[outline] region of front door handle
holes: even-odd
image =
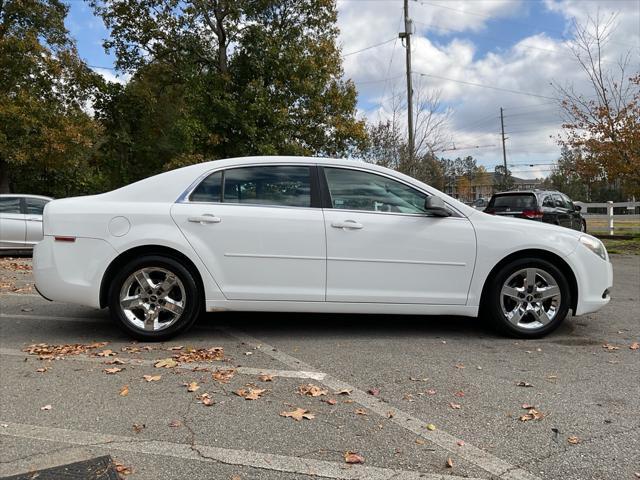
[[[222,219],[212,214],[204,214],[200,216],[196,216],[188,217],[188,221],[190,222],[203,224],[207,224],[220,223]]]
[[[353,220],[346,220],[343,222],[334,222],[330,225],[335,228],[348,229],[362,229],[363,225]]]

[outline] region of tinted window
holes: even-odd
[[[20,214],[21,212],[20,202],[20,198],[16,197],[0,197],[0,213],[5,213]]]
[[[305,207],[311,207],[311,191],[310,168],[302,166],[260,166],[229,169],[224,172],[224,202],[248,204]]]
[[[338,209],[362,210],[367,211],[407,213],[424,213],[424,206],[426,195],[403,184],[382,176],[362,171],[324,167],[324,169],[331,198],[332,207]]]
[[[536,197],[532,194],[512,194],[508,195],[494,196],[489,203],[489,207],[498,208],[509,208],[513,210],[534,209],[536,208]]]
[[[566,195],[562,194],[561,196],[563,200],[567,206],[567,208],[574,212],[575,208],[575,207],[572,200],[568,197]]]
[[[45,206],[48,202],[48,200],[41,199],[35,198],[26,198],[26,206],[27,214],[34,215],[42,215]]]
[[[543,200],[543,204],[542,202],[543,207],[547,207],[554,208],[555,206],[555,204],[551,195],[546,195]]]
[[[562,196],[558,194],[554,194],[553,196],[556,207],[563,208],[569,208],[568,204],[565,201],[562,197]]]
[[[205,180],[200,183],[190,196],[190,200],[196,202],[221,202],[221,192],[222,172],[215,172],[207,177]]]

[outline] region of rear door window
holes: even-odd
[[[25,198],[26,206],[26,213],[30,215],[42,215],[45,206],[48,202],[48,200],[37,198]]]
[[[21,207],[21,197],[0,197],[0,214],[4,213],[7,214],[22,214]]]
[[[519,211],[533,209],[537,208],[535,195],[531,194],[510,194],[508,195],[501,195],[493,197],[488,206],[497,210],[502,210]]]
[[[311,207],[311,171],[309,166],[257,166],[228,169],[224,172],[223,183],[223,203],[229,203],[299,207]]]

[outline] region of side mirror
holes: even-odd
[[[580,212],[582,210],[582,206],[578,205],[574,205],[576,211]]]
[[[452,214],[446,209],[444,201],[440,197],[434,196],[428,196],[425,200],[425,206],[424,204],[425,213],[429,214],[433,216],[443,217],[447,217]]]

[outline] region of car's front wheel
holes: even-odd
[[[488,286],[484,306],[484,311],[493,325],[504,333],[521,338],[536,338],[546,335],[558,327],[566,317],[571,303],[569,284],[564,274],[550,262],[541,259],[526,258],[516,260],[504,266],[493,278]]]
[[[113,279],[109,295],[109,305],[112,317],[130,336],[143,341],[159,341],[166,340],[190,328],[198,317],[201,309],[201,296],[194,277],[188,269],[172,258],[159,256],[146,256],[134,260],[127,264]]]

